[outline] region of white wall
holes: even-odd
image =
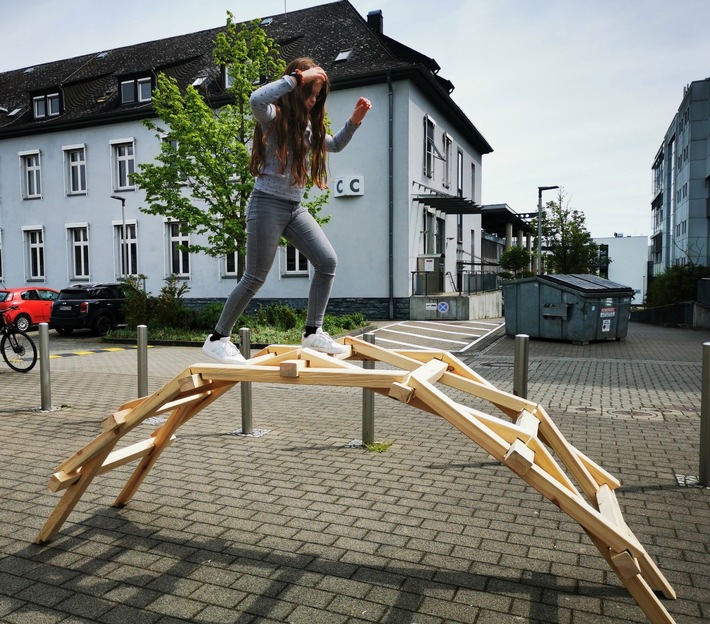
[[[633,288],[635,293],[632,304],[637,305],[642,304],[645,297],[648,265],[648,251],[649,239],[645,236],[618,236],[620,237],[593,238],[594,242],[599,245],[607,244],[611,261],[608,270],[608,280]]]

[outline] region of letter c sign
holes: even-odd
[[[353,196],[359,196],[364,195],[364,176],[352,176],[350,177],[343,177],[336,179],[334,187],[334,197]]]

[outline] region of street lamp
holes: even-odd
[[[121,276],[124,277],[127,275],[127,263],[126,232],[125,209],[125,198],[117,195],[112,195],[111,198],[121,202],[121,213],[122,227],[120,247],[121,255]]]
[[[548,190],[558,189],[560,186],[538,186],[538,207],[537,230],[537,261],[536,274],[541,275],[541,241],[542,229],[541,225],[542,219],[542,192]]]

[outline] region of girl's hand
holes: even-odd
[[[372,107],[371,102],[366,98],[360,97],[356,103],[355,108],[350,118],[350,122],[356,125],[360,125],[367,113]]]
[[[308,83],[313,81],[320,80],[325,82],[328,78],[326,72],[321,67],[315,66],[301,72],[303,79],[303,84]]]

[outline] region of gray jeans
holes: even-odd
[[[308,299],[307,325],[318,327],[322,325],[331,290],[337,263],[336,253],[318,223],[305,207],[296,202],[281,199],[259,191],[254,191],[248,204],[246,228],[247,236],[245,272],[227,300],[215,328],[220,334],[229,335],[240,316],[263,284],[273,264],[280,240],[282,236],[309,260],[314,269]]]

